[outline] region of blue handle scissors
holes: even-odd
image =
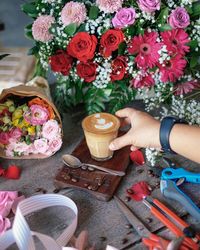
[[[185,182],[195,183],[200,184],[200,173],[194,173],[187,171],[183,168],[179,168],[175,169],[174,167],[175,165],[170,163],[172,162],[165,159],[165,162],[168,162],[172,167],[167,168],[162,171],[160,184],[161,192],[165,197],[175,200],[182,204],[182,205],[194,218],[200,222],[200,208],[198,208],[196,204],[183,192],[179,189],[177,185],[179,185]]]

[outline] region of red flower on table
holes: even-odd
[[[85,62],[87,63],[79,62],[81,63],[77,64],[77,68],[76,66],[78,76],[84,79],[84,81],[89,83],[90,82],[94,81],[96,78],[96,69],[98,65],[96,63],[92,62]]]
[[[188,34],[182,29],[172,29],[174,30],[166,31],[161,33],[161,36],[165,45],[167,46],[167,50],[169,51],[169,54],[177,54],[186,55],[184,54],[190,51],[190,47],[186,45],[190,40]]]
[[[49,60],[51,67],[52,71],[62,73],[64,75],[69,75],[69,72],[72,67],[73,59],[66,51],[62,50],[57,50],[55,55],[52,55],[49,59]]]
[[[123,79],[126,73],[127,62],[127,58],[124,56],[118,56],[117,58],[113,60],[112,65],[111,79],[112,81],[121,80]]]
[[[180,77],[184,74],[184,70],[186,66],[187,63],[188,62],[179,55],[177,55],[174,57],[170,59],[172,60],[164,62],[162,65],[160,63],[158,66],[160,70],[161,74],[161,81],[166,82],[170,81],[173,82],[174,82]]]
[[[105,57],[111,56],[112,52],[118,49],[119,45],[123,42],[125,37],[124,36],[123,32],[120,30],[115,29],[111,29],[107,31],[102,35],[100,42],[100,48],[101,54]]]
[[[72,38],[67,47],[67,52],[73,57],[83,62],[86,62],[94,57],[94,55],[96,48],[97,42],[97,38],[93,35],[91,35],[86,32],[79,32]]]
[[[156,32],[153,32],[149,33],[145,33],[144,35],[134,36],[129,45],[129,46],[128,50],[130,54],[137,54],[135,61],[136,62],[138,67],[141,68],[147,68],[147,67],[151,68],[155,66],[158,61],[160,56],[158,52],[161,48],[162,47],[162,43],[157,42],[158,35]]]

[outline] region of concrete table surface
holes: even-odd
[[[124,226],[127,224],[126,218],[122,215],[114,201],[105,202],[98,200],[91,195],[87,193],[73,189],[62,189],[59,193],[67,196],[73,199],[78,206],[79,214],[79,221],[76,235],[83,229],[87,229],[89,233],[90,242],[94,243],[97,250],[105,249],[107,243],[119,249],[146,249],[141,243],[139,235],[133,230],[128,229]],[[72,116],[67,113],[64,117],[63,127],[64,129],[64,142],[61,150],[53,156],[47,159],[39,160],[9,160],[1,159],[2,166],[7,166],[11,164],[15,164],[21,167],[22,173],[19,180],[7,180],[0,177],[0,190],[15,190],[19,191],[27,197],[34,195],[39,194],[42,189],[49,193],[53,193],[55,189],[53,181],[55,176],[58,171],[62,167],[61,156],[66,153],[71,153],[83,137],[83,133],[81,127],[81,122],[82,116],[78,114]],[[55,238],[59,236],[63,229],[69,221],[69,212],[58,207],[44,210],[28,217],[28,219],[31,229],[39,232],[48,234]],[[138,181],[146,179],[153,188],[152,196],[161,200],[180,215],[186,215],[186,211],[178,204],[165,199],[161,196],[159,188],[154,188],[159,179],[155,177],[149,177],[147,173],[149,166],[145,165],[137,167],[131,163],[127,171],[127,175],[123,178],[119,187],[116,193],[120,197],[125,200],[126,193],[125,190]],[[159,222],[141,202],[131,201],[127,203],[135,213],[147,226],[153,232],[160,233],[169,238],[174,238],[166,229],[163,224]],[[176,160],[184,167],[195,172],[200,172],[200,165],[191,162],[181,157],[175,156]],[[194,199],[199,199],[200,195],[199,185],[186,184],[187,190]],[[195,222],[190,216],[184,216],[198,229],[200,229],[200,225]],[[149,217],[152,219],[152,223],[147,223]]]

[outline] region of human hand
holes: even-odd
[[[159,136],[160,122],[158,121],[148,114],[144,112],[139,111],[135,109],[130,108],[126,108],[116,112],[116,116],[120,117],[118,118],[123,118],[126,124],[130,124],[132,126],[131,127],[128,132],[124,135],[120,137],[119,137],[112,141],[109,147],[112,150],[117,150],[125,146],[130,145],[131,145],[131,150],[133,151],[139,148],[155,148],[159,149],[161,148]]]

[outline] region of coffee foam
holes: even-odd
[[[89,116],[84,119],[82,123],[83,129],[87,130],[88,132],[95,133],[106,133],[117,130],[118,129],[120,124],[118,118],[108,113],[98,113]]]

